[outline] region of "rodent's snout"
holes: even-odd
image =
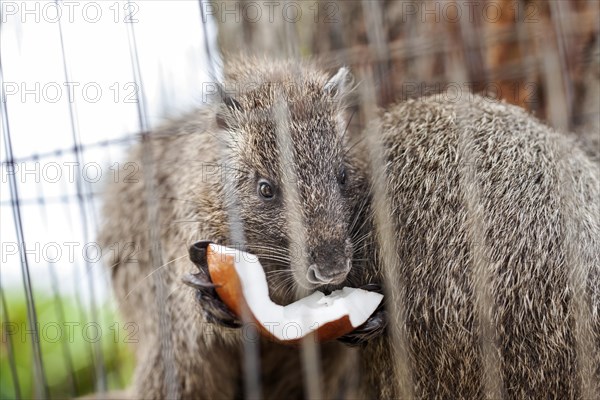
[[[308,247],[310,248],[307,260],[308,268],[306,269],[305,278],[308,283],[313,286],[336,285],[342,284],[346,279],[352,267],[352,261],[353,247],[351,239],[343,239],[341,242],[339,239],[327,240],[322,239]]]
[[[320,286],[333,286],[341,284],[345,281],[352,266],[353,243],[351,239],[342,237],[342,240],[330,237],[326,238],[315,236],[308,247],[308,256],[306,260],[308,265],[303,276],[300,279],[307,283],[313,289]]]
[[[351,260],[347,259],[346,268],[340,270],[338,269],[322,268],[315,264],[310,265],[307,271],[307,280],[312,284],[318,285],[333,284],[338,284],[342,283],[345,279],[350,269]]]

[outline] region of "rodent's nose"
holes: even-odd
[[[341,271],[333,271],[327,274],[322,271],[315,263],[309,266],[307,273],[307,279],[310,283],[319,285],[328,284],[338,284],[344,281],[348,272],[347,268]]]

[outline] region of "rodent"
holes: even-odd
[[[569,136],[554,131],[518,107],[472,95],[453,101],[450,95],[442,94],[397,104],[380,113],[364,132],[378,144],[370,155],[373,192],[372,219],[380,222],[372,241],[377,262],[370,267],[386,285],[388,328],[386,334],[368,342],[360,351],[364,375],[361,394],[365,398],[507,398],[600,398],[600,167]],[[389,214],[377,215],[377,208],[386,204]],[[385,259],[394,260],[384,267]],[[385,235],[386,228],[394,235]]]
[[[181,277],[195,268],[187,256],[188,246],[199,240],[209,240],[221,244],[240,247],[257,255],[266,271],[272,299],[282,304],[291,302],[298,293],[316,289],[333,290],[352,277],[352,259],[358,248],[353,242],[362,240],[353,233],[357,224],[364,183],[344,135],[348,120],[344,100],[351,78],[347,69],[342,68],[333,76],[323,72],[311,62],[271,61],[247,58],[228,63],[219,101],[170,122],[149,135],[147,143],[153,153],[153,200],[158,203],[159,231],[166,299],[163,305],[169,324],[173,364],[167,365],[160,352],[164,341],[159,326],[159,310],[155,302],[157,289],[151,276],[159,266],[151,264],[147,197],[142,153],[148,149],[142,144],[133,147],[127,159],[140,167],[132,178],[109,185],[105,197],[103,226],[98,239],[102,245],[135,243],[139,249],[134,256],[116,253],[116,259],[109,261],[113,289],[125,320],[138,323],[140,344],[136,348],[137,365],[129,394],[136,398],[164,398],[169,394],[165,374],[174,375],[176,396],[182,398],[239,398],[242,394],[242,358],[240,330],[218,323],[219,317],[228,318],[227,312],[201,297],[198,303],[194,290],[182,284]],[[266,398],[303,398],[303,380],[299,349],[287,347],[262,340],[260,345],[263,394]],[[347,347],[337,341],[321,345],[323,396],[330,397],[337,393],[345,372]],[[279,138],[282,123],[287,127],[291,158],[282,166]],[[242,244],[232,237],[231,209],[245,240]],[[293,238],[299,231],[304,238],[304,243],[295,243],[296,254],[290,250]],[[288,187],[282,180],[282,174],[291,172],[296,178]],[[293,186],[297,196],[296,203],[284,192]],[[297,206],[291,222],[289,212],[292,205]],[[227,93],[228,86],[237,89],[235,94]],[[304,256],[306,263],[295,262]]]

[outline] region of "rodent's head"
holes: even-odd
[[[353,243],[351,231],[355,218],[356,205],[360,198],[354,163],[349,154],[345,132],[349,120],[344,101],[351,74],[344,67],[331,77],[308,65],[295,65],[291,63],[269,64],[265,68],[244,64],[231,73],[229,84],[233,81],[235,92],[222,95],[223,103],[217,115],[219,126],[227,133],[221,136],[227,143],[226,152],[229,177],[234,177],[225,198],[236,203],[229,205],[237,211],[243,230],[246,249],[258,255],[276,292],[278,284],[282,290],[288,285],[311,290],[319,287],[334,288],[346,279],[352,265]]]

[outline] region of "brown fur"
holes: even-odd
[[[150,135],[148,147],[135,146],[128,158],[141,168],[134,178],[137,182],[121,180],[108,188],[104,210],[105,223],[100,236],[103,245],[134,242],[139,250],[131,259],[121,252],[111,264],[113,288],[125,320],[138,323],[140,343],[137,348],[137,366],[131,391],[135,398],[162,398],[173,392],[180,398],[230,399],[242,396],[242,370],[241,331],[206,323],[202,317],[202,304],[196,303],[194,290],[181,284],[181,276],[196,269],[186,256],[189,245],[201,239],[228,245],[240,245],[234,237],[229,212],[234,211],[242,226],[243,248],[259,255],[267,273],[272,298],[281,303],[291,302],[298,287],[314,288],[305,280],[304,262],[290,268],[290,258],[305,258],[333,269],[344,267],[353,250],[351,230],[360,192],[360,178],[343,136],[346,121],[341,84],[328,91],[323,89],[330,78],[310,63],[245,60],[226,67],[225,90],[235,89],[234,97],[242,110],[217,104],[196,111],[159,129]],[[284,99],[290,118],[288,122],[293,149],[290,168],[297,174],[296,188],[300,203],[299,214],[294,215],[307,241],[294,255],[289,249],[293,234],[282,196],[268,204],[257,197],[257,180],[264,176],[279,185],[282,171],[273,111],[279,98]],[[260,341],[263,393],[266,398],[303,398],[303,378],[299,349]],[[158,204],[160,246],[164,265],[152,265],[142,152],[149,148],[153,153],[153,197]],[[331,397],[336,391],[345,367],[346,347],[336,342],[321,346],[324,396]],[[164,278],[165,304],[156,305],[157,292],[156,273]],[[346,164],[349,181],[345,189],[338,186],[337,178],[342,164]],[[170,343],[160,330],[160,306],[167,319]],[[167,373],[174,377],[175,393],[167,388]],[[172,364],[165,360],[165,347],[171,352]],[[225,128],[217,127],[217,118]],[[277,189],[286,190],[282,183]]]
[[[372,164],[373,174],[381,174],[392,217],[390,221],[395,237],[380,237],[385,227],[377,226],[379,259],[397,259],[396,282],[386,282],[387,302],[402,308],[389,317],[389,334],[371,342],[361,351],[365,374],[364,398],[400,398],[408,392],[418,398],[600,398],[600,166],[589,159],[573,140],[550,129],[519,108],[477,97],[450,102],[441,95],[396,105],[371,124],[366,133],[381,138],[385,173]],[[407,359],[394,359],[398,346],[405,346]],[[381,262],[375,267],[382,280],[389,275]],[[397,332],[400,342],[392,341],[392,332]],[[394,371],[407,371],[408,376],[394,375]],[[408,389],[398,382],[408,382]]]

